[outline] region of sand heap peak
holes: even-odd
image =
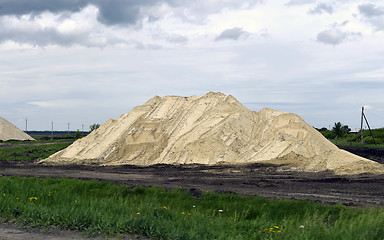
[[[3,118],[0,117],[0,139],[1,141],[16,140],[24,141],[25,140],[34,140],[34,139],[11,123]]]
[[[339,149],[297,115],[265,108],[258,112],[250,111],[232,96],[211,92],[203,96],[181,97],[176,96],[154,97],[143,105],[135,108],[130,112],[115,120],[110,120],[84,138],[78,140],[66,149],[51,156],[42,162],[58,164],[93,164],[110,165],[131,164],[135,165],[172,164],[235,164],[258,163],[285,164],[287,167],[313,171],[330,170],[338,174],[355,174],[367,172],[376,173],[384,173],[384,168],[380,164],[357,156]]]

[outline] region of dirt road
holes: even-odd
[[[24,228],[16,224],[12,223],[4,223],[0,217],[0,240],[26,240],[24,239],[32,240],[39,240],[43,239],[56,240],[85,240],[83,239],[92,240],[98,240],[107,239],[104,237],[88,238],[83,236],[79,233],[74,231],[64,230],[52,227],[51,229],[45,230],[38,229],[34,228]],[[149,238],[143,237],[133,234],[127,234],[114,238],[107,238],[113,240],[119,239],[124,240],[149,240]]]

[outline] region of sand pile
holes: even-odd
[[[0,139],[1,141],[14,140],[22,140],[20,141],[29,140],[34,140],[34,139],[11,123],[3,118],[0,117]]]
[[[135,165],[170,164],[230,164],[261,163],[286,164],[286,167],[307,170],[331,170],[338,174],[354,174],[367,172],[378,173],[384,172],[382,165],[339,149],[325,138],[316,130],[295,114],[281,112],[266,108],[258,112],[250,111],[233,97],[218,93],[209,93],[203,96],[181,97],[172,96],[162,97],[156,96],[143,105],[135,108],[130,112],[115,120],[109,120],[98,129],[87,136],[77,141],[64,150],[51,156],[42,162],[58,164],[93,164],[110,165],[131,164]]]

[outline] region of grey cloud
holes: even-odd
[[[112,1],[105,0],[103,1],[99,1],[96,5],[100,8],[99,20],[104,23],[109,25],[118,24],[134,24],[143,17],[142,12],[142,8],[154,5],[162,1],[157,0],[133,1],[120,0],[116,0]],[[93,4],[93,0],[88,3]]]
[[[359,11],[363,16],[363,21],[365,21],[371,25],[377,30],[384,30],[384,7],[382,6],[377,6],[373,4],[369,3],[367,4],[363,4],[358,6]]]
[[[369,3],[367,4],[363,4],[358,6],[359,11],[362,15],[366,17],[370,17],[383,16],[384,14],[384,7],[379,6],[375,6],[374,4]]]
[[[136,24],[147,15],[151,15],[148,9],[153,9],[157,5],[166,4],[174,8],[182,8],[182,13],[186,9],[193,13],[195,18],[204,18],[209,14],[219,12],[223,9],[228,8],[237,8],[254,6],[256,4],[263,3],[263,0],[248,0],[246,5],[241,1],[212,1],[198,0],[194,1],[186,0],[115,0],[111,1],[107,0],[35,0],[0,0],[0,16],[9,15],[23,15],[27,14],[36,15],[46,11],[54,13],[69,12],[77,12],[88,5],[93,5],[99,8],[99,21],[107,25],[122,24]],[[151,16],[151,20],[157,19],[160,16]],[[191,16],[184,16],[187,18]]]
[[[83,7],[87,5],[87,1],[77,0],[54,1],[40,0],[32,0],[34,1],[26,0],[0,0],[0,15],[15,15],[34,14],[38,14],[45,11],[49,11],[55,13],[65,11],[72,11],[70,12],[79,11]]]
[[[312,14],[321,14],[325,12],[331,14],[333,13],[334,9],[332,5],[324,3],[319,3],[316,7],[308,11],[310,12],[307,13]]]
[[[2,20],[12,18],[21,19],[21,15],[30,19],[25,22],[29,23],[40,17],[42,13],[51,13],[64,20],[73,14],[78,13],[91,5],[98,9],[97,16],[97,21],[105,25],[134,26],[138,28],[142,27],[143,20],[147,19],[151,23],[159,20],[164,16],[159,7],[163,4],[168,5],[174,15],[186,21],[190,21],[196,23],[203,23],[208,15],[227,9],[249,8],[257,4],[263,3],[263,0],[248,0],[245,5],[243,1],[198,0],[194,1],[186,0],[116,0],[112,1],[106,0],[19,0],[0,0],[0,43],[9,40],[21,43],[25,43],[40,46],[46,46],[52,44],[57,44],[65,46],[69,46],[77,44],[88,46],[104,46],[110,44],[124,42],[122,39],[116,39],[112,36],[105,34],[96,28],[91,29],[87,32],[68,34],[64,34],[54,27],[48,27],[44,29],[40,26],[34,26],[30,29],[25,28],[21,29],[9,29]],[[189,40],[183,36],[169,34],[162,36],[162,39],[172,43],[181,44]],[[225,39],[237,39],[240,35],[245,36],[247,32],[234,30],[222,33],[218,40]]]
[[[217,41],[224,40],[237,40],[242,36],[247,36],[250,34],[242,29],[243,28],[236,27],[233,28],[224,30],[219,36],[217,36],[215,40]]]
[[[352,32],[344,32],[340,29],[336,28],[332,28],[332,29],[325,30],[317,34],[317,41],[325,44],[334,45],[334,46],[340,44],[345,41],[348,40],[352,40],[361,37],[362,35],[359,31],[358,33]]]
[[[342,26],[346,26],[349,22],[349,20],[347,20],[342,23],[338,25]]]
[[[341,43],[342,42],[347,38],[347,34],[338,29],[328,29],[330,30],[325,30],[319,33],[318,32],[317,39],[318,41],[327,44],[336,45]]]
[[[99,16],[99,20],[105,24],[135,24],[140,17],[142,8],[148,6],[152,6],[162,1],[160,0],[147,0],[143,1],[125,0],[116,0],[112,1],[104,0],[58,0],[54,1],[50,0],[16,0],[18,1],[10,0],[0,0],[0,16],[9,15],[22,15],[29,14],[36,15],[46,11],[54,13],[67,12],[77,12],[88,5],[93,5],[99,8],[100,13]]]

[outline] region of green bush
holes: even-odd
[[[368,137],[364,137],[364,142],[368,144],[374,144],[375,143],[372,137],[370,136],[366,136]]]
[[[322,131],[323,136],[328,139],[335,139],[337,136],[334,132],[327,130],[323,132]]]
[[[347,141],[348,142],[357,142],[361,141],[361,137],[360,134],[355,135],[349,134],[350,135],[346,135],[345,138]]]
[[[384,141],[380,138],[376,138],[375,136],[375,140],[372,138],[372,136],[367,136],[365,137],[364,138],[364,142],[368,144],[375,144],[375,142],[376,140],[376,144],[382,144],[383,142]]]
[[[77,130],[75,134],[75,138],[78,139],[84,137],[82,133],[81,134],[79,130]]]

